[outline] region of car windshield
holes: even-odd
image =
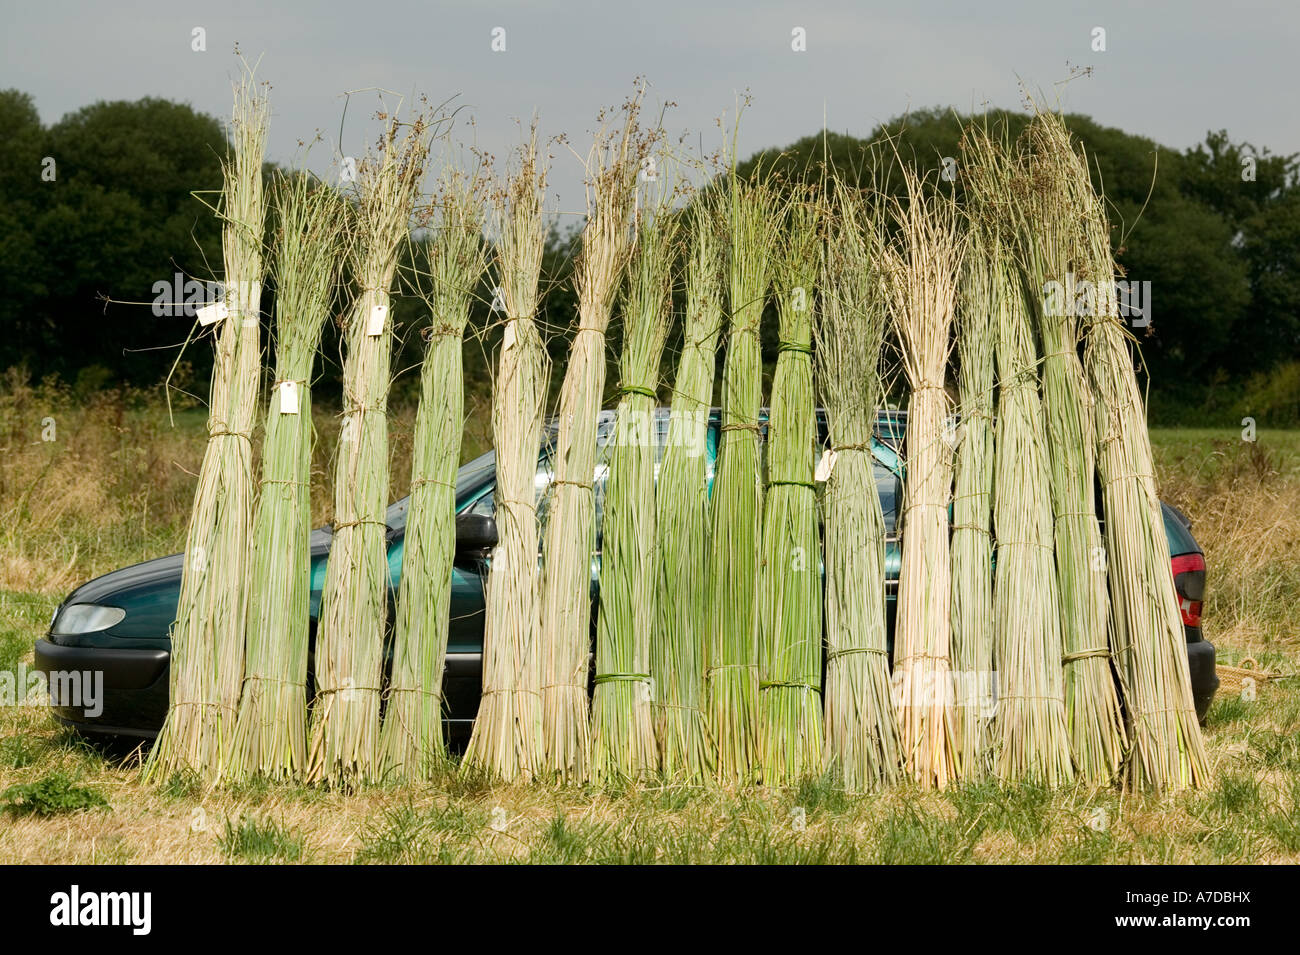
[[[880,496],[887,533],[893,534],[896,527],[898,502],[901,495],[901,464],[895,452],[896,442],[902,437],[892,432],[893,422],[883,414],[877,428],[877,440],[874,447],[874,476]],[[489,461],[487,468],[463,485],[458,481],[458,498],[469,513],[492,517],[495,510],[491,457],[485,456]],[[610,446],[616,423],[616,412],[608,410],[600,412],[597,425],[597,461],[593,476],[597,516],[601,513],[609,460]],[[556,431],[553,424],[545,431],[543,452],[536,475],[535,489],[538,517],[544,521],[550,498],[546,493],[552,478],[553,450]],[[669,408],[658,408],[655,413],[654,433],[656,475],[667,447],[671,416]],[[706,463],[706,480],[712,480],[720,413],[715,408],[711,414]],[[818,410],[817,454],[824,450],[827,438],[824,412]],[[761,451],[766,451],[766,408],[760,414]],[[476,465],[476,461],[464,467],[461,473]],[[466,501],[463,492],[469,492],[471,500]]]
[[[463,496],[491,478],[495,470],[495,452],[489,451],[461,466],[457,472],[456,483],[456,499],[460,500]],[[385,519],[388,526],[395,531],[402,531],[405,527],[410,499],[409,495],[394,503],[387,509]]]
[[[597,515],[601,512],[610,454],[611,442],[614,436],[617,416],[613,409],[600,412],[597,422],[597,452],[593,480]],[[550,497],[546,494],[553,476],[554,447],[557,430],[552,421],[544,435],[542,454],[535,479],[535,500],[539,519],[545,520]],[[656,475],[666,449],[670,418],[670,408],[659,408],[655,410],[654,426]],[[493,516],[495,508],[495,501],[490,481],[474,498],[468,509],[469,513]],[[711,463],[706,467],[711,477]]]
[[[901,467],[897,454],[901,444],[903,415],[896,411],[881,411],[877,419],[874,471],[884,510],[886,528],[892,534],[896,525]],[[456,496],[458,503],[468,502],[468,511],[486,516],[494,515],[494,493],[495,452],[489,451],[461,466],[457,473]],[[598,515],[602,509],[605,480],[608,470],[610,443],[616,424],[616,411],[606,410],[599,414],[597,426],[597,462],[593,479]],[[544,428],[542,454],[535,480],[535,491],[539,518],[544,518],[549,499],[546,493],[552,477],[552,462],[558,427],[553,419]],[[670,408],[657,408],[655,414],[656,474],[666,449],[670,419]],[[405,497],[390,506],[386,514],[386,522],[393,532],[404,532],[410,497]],[[710,421],[709,452],[706,465],[707,477],[711,480],[713,473],[713,455],[720,418],[719,409],[712,409]],[[825,412],[818,408],[818,453],[824,448],[827,439]],[[766,409],[761,409],[760,439],[766,438]]]

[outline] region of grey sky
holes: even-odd
[[[741,153],[790,142],[822,127],[859,134],[910,107],[995,105],[1015,108],[1020,101],[1018,79],[1050,91],[1072,65],[1096,68],[1061,91],[1063,106],[1173,147],[1187,147],[1215,128],[1279,152],[1300,152],[1300,106],[1288,75],[1300,43],[1300,4],[1251,2],[1117,3],[977,3],[689,2],[665,0],[635,4],[529,2],[453,3],[350,0],[316,3],[191,2],[35,3],[6,0],[0,83],[32,93],[46,123],[95,100],[158,96],[185,101],[220,118],[228,113],[235,41],[274,88],[270,159],[294,162],[299,142],[322,129],[331,148],[336,142],[344,90],[377,86],[442,100],[456,93],[478,124],[458,131],[502,157],[519,136],[511,117],[526,119],[537,109],[545,136],[564,131],[581,150],[599,106],[622,101],[638,73],[650,79],[650,102],[675,101],[669,131],[703,133],[708,149],[721,142],[713,120],[748,86],[754,98],[741,130]],[[559,153],[551,180],[562,210],[582,210],[578,160]],[[343,151],[359,154],[373,133],[374,98],[361,97],[349,109]],[[192,28],[206,28],[207,52],[191,51]],[[791,51],[792,28],[807,30],[807,52]],[[1106,28],[1107,52],[1091,51],[1091,30]],[[506,29],[506,52],[491,51],[492,28]],[[310,164],[319,169],[328,158],[320,148]]]

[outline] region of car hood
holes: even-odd
[[[116,606],[114,597],[173,583],[178,591],[184,563],[181,554],[173,554],[112,571],[83,584],[71,592],[62,605],[92,603]],[[332,540],[332,530],[327,526],[313,530],[310,539],[311,554],[313,558],[328,554]]]

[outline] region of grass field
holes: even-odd
[[[558,786],[500,787],[450,772],[436,784],[342,795],[305,788],[256,785],[210,793],[183,776],[162,787],[142,787],[132,761],[109,758],[56,727],[41,708],[0,706],[0,862],[627,862],[1164,863],[1300,861],[1300,655],[1300,432],[1261,431],[1251,444],[1236,431],[1180,430],[1153,432],[1162,495],[1189,515],[1209,568],[1204,624],[1224,663],[1253,657],[1259,666],[1293,677],[1261,685],[1256,702],[1220,694],[1205,725],[1216,783],[1206,792],[1156,799],[1113,791],[959,788],[938,795],[904,789],[878,796],[850,797],[817,779],[780,791],[643,787],[623,792]],[[31,649],[63,594],[89,576],[180,548],[203,438],[203,417],[196,409],[181,409],[174,428],[147,395],[76,395],[55,386],[32,387],[11,377],[0,391],[0,671],[31,663]],[[394,411],[394,482],[401,488],[409,471],[411,409]],[[322,449],[314,463],[317,517],[324,521],[326,459]],[[486,433],[481,418],[470,417],[467,456],[482,449]],[[326,410],[317,419],[322,448],[331,447],[335,421]],[[54,440],[41,440],[48,417],[55,420]]]

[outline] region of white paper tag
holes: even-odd
[[[960,441],[960,427],[955,419],[949,418],[945,422],[941,437],[949,449],[955,451]]]
[[[835,450],[827,449],[823,453],[817,464],[815,471],[815,482],[820,483],[825,483],[829,478],[835,464],[836,454]]]
[[[279,409],[281,414],[291,414],[295,415],[299,413],[299,407],[298,394],[295,381],[286,380],[279,383]]]
[[[383,334],[387,314],[389,305],[373,305],[369,314],[367,325],[366,334],[373,337],[379,336]]]
[[[206,326],[224,320],[228,317],[228,310],[225,302],[214,302],[199,308],[196,314],[200,325]]]

